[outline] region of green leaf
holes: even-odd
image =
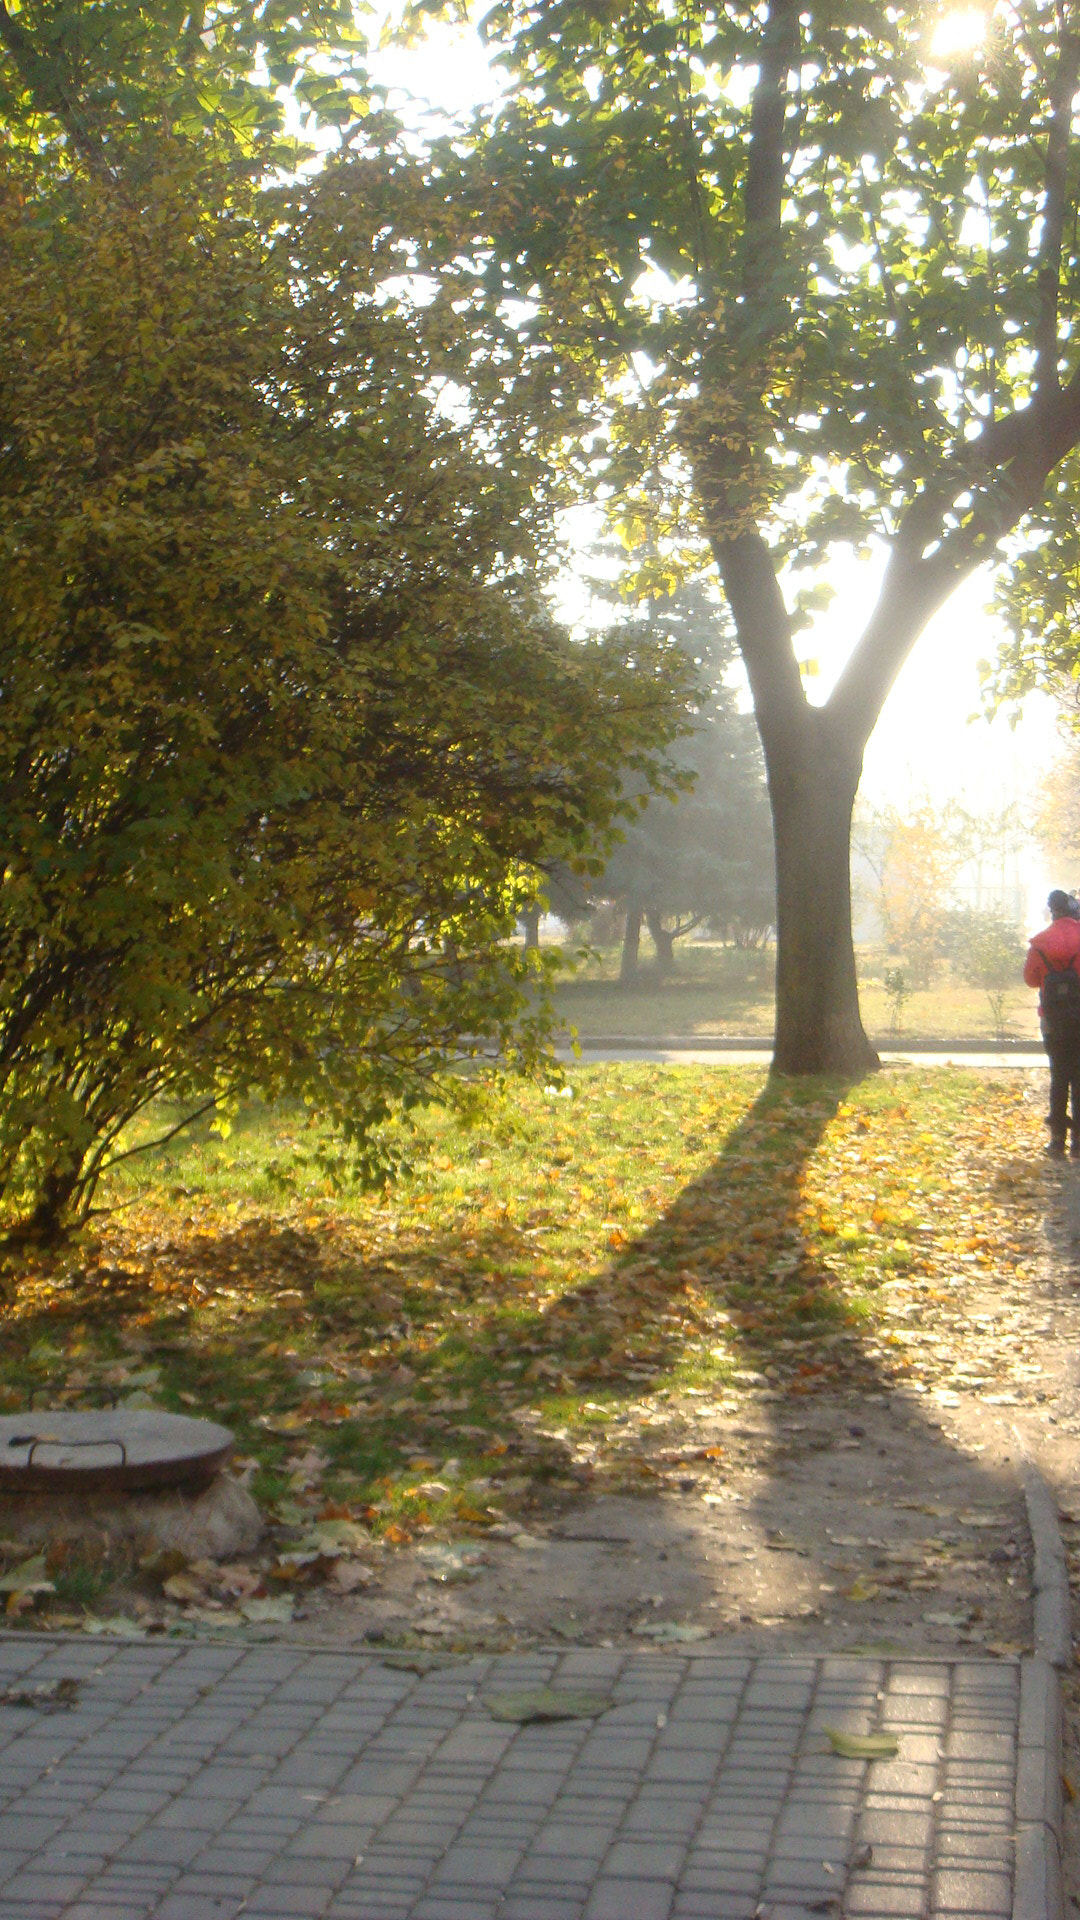
[[[611,1696],[585,1690],[544,1688],[483,1695],[484,1703],[492,1717],[498,1720],[525,1723],[595,1718],[610,1710],[616,1703]]]
[[[900,1752],[897,1736],[883,1733],[862,1735],[849,1733],[826,1725],[823,1731],[833,1751],[842,1757],[857,1759],[872,1759],[894,1757]]]
[[[41,1553],[25,1560],[10,1571],[0,1576],[0,1593],[17,1594],[30,1594],[51,1592],[55,1591],[54,1583],[47,1577],[45,1553]]]

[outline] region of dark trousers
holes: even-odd
[[[1072,1118],[1072,1140],[1074,1149],[1080,1149],[1080,1035],[1063,1037],[1044,1033],[1043,1037],[1049,1061],[1050,1086],[1049,1115],[1051,1139],[1064,1143],[1070,1106]]]

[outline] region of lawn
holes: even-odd
[[[560,1016],[584,1037],[717,1034],[771,1037],[773,1021],[773,953],[744,952],[709,942],[684,942],[676,947],[676,975],[661,981],[650,957],[641,966],[639,983],[630,991],[618,987],[619,948],[602,948],[560,985],[556,998]],[[995,1025],[986,993],[952,980],[944,967],[931,988],[912,994],[903,1008],[900,1037],[994,1040]],[[860,954],[860,1001],[867,1030],[879,1043],[896,1042],[895,1013],[880,979],[884,965],[881,955]],[[1039,1041],[1035,996],[1019,980],[1004,999],[1005,1031],[1009,1036]]]
[[[8,1411],[24,1405],[29,1388],[67,1388],[90,1403],[101,1389],[223,1419],[234,1427],[261,1503],[286,1525],[316,1515],[353,1521],[393,1544],[439,1527],[482,1529],[547,1498],[548,1487],[658,1485],[632,1416],[688,1393],[802,1395],[838,1385],[869,1392],[900,1379],[939,1387],[970,1354],[969,1283],[1031,1270],[1051,1171],[1041,1163],[1043,1087],[1034,1074],[894,1069],[847,1091],[819,1084],[770,1093],[754,1071],[639,1065],[574,1068],[563,1087],[512,1089],[470,1133],[435,1112],[422,1119],[410,1172],[391,1190],[372,1195],[334,1193],[309,1156],[319,1130],[301,1115],[248,1110],[227,1140],[206,1131],[126,1170],[107,1197],[117,1209],[62,1258],[41,1258],[13,1273],[0,1342],[0,1390]]]

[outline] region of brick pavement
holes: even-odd
[[[13,1635],[0,1639],[0,1687],[78,1675],[79,1697],[70,1711],[0,1707],[0,1920],[430,1920],[766,1920],[806,1920],[810,1913],[866,1920],[1006,1920],[1012,1911],[1021,1669],[1012,1663],[587,1650],[462,1658],[417,1675],[370,1655],[268,1644],[55,1642]],[[609,1692],[616,1704],[595,1719],[518,1726],[491,1718],[486,1693],[541,1684]],[[824,1726],[898,1734],[900,1756],[869,1762],[838,1757],[821,1734]],[[1035,1691],[1019,1785],[1038,1809],[1041,1725]]]

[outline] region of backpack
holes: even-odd
[[[1036,949],[1047,964],[1048,970],[1041,987],[1041,1012],[1044,1026],[1055,1035],[1080,1037],[1080,977],[1074,965],[1076,955],[1070,957],[1062,967],[1055,967],[1041,949]]]

